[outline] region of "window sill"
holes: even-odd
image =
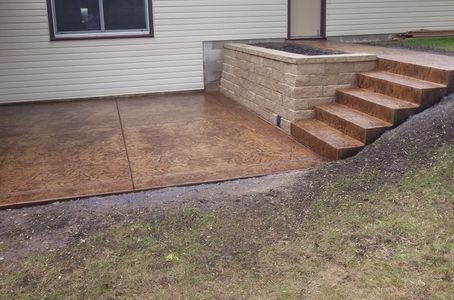
[[[123,34],[119,33],[118,35],[97,35],[89,36],[91,35],[81,36],[73,36],[69,34],[65,36],[60,35],[58,36],[51,36],[49,40],[53,41],[84,40],[107,39],[114,39],[135,38],[150,38],[154,37],[154,33],[147,33],[127,34]]]

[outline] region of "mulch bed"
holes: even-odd
[[[261,47],[271,49],[278,50],[291,53],[306,55],[312,56],[319,55],[326,55],[343,54],[343,52],[335,51],[324,50],[317,48],[310,47],[301,45],[297,45],[288,43],[260,43],[256,44],[253,44],[253,46]]]

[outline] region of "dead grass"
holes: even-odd
[[[380,184],[380,176],[373,172],[363,172],[335,180],[322,187],[314,205],[303,220],[300,213],[285,204],[274,210],[263,208],[227,210],[223,209],[204,211],[193,209],[163,213],[145,219],[122,222],[69,245],[60,251],[36,253],[23,260],[0,262],[0,297],[6,299],[120,298],[193,299],[225,298],[270,299],[325,299],[364,298],[447,299],[454,294],[454,150],[454,146],[447,146],[434,153],[430,165],[407,172],[403,179],[370,192],[355,187]]]

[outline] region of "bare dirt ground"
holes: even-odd
[[[0,298],[29,297],[33,298],[98,297],[108,298],[137,296],[163,298],[213,297],[218,298],[297,298],[307,294],[313,298],[326,297],[377,298],[393,295],[412,298],[426,298],[449,295],[454,274],[453,256],[453,196],[454,96],[444,98],[440,104],[413,117],[399,127],[384,134],[379,140],[351,159],[326,164],[316,170],[289,173],[235,181],[78,200],[20,209],[0,211],[0,274],[3,279],[0,285]],[[437,239],[434,232],[445,238],[437,255],[418,247]],[[430,263],[438,269],[431,269],[418,258],[424,257],[434,257]],[[423,221],[432,220],[434,225],[421,233]],[[413,278],[409,274],[417,274],[423,283]]]
[[[182,210],[189,208],[215,209],[221,207],[241,207],[254,205],[254,199],[261,199],[263,195],[274,199],[279,192],[296,185],[300,179],[306,176],[307,171],[293,171],[293,172],[247,179],[230,181],[214,184],[207,184],[185,187],[179,187],[103,197],[95,197],[55,203],[48,205],[1,211],[0,229],[1,245],[6,245],[1,255],[4,260],[19,259],[36,251],[55,251],[66,245],[87,237],[92,233],[124,221],[145,219],[152,214],[161,214],[167,211]]]

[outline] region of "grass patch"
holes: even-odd
[[[412,48],[417,48],[433,50],[439,50],[447,52],[453,52],[454,54],[454,38],[419,38],[417,39],[408,39],[400,41],[399,42],[400,45]]]
[[[299,298],[316,299],[371,298],[434,298],[445,299],[454,294],[454,223],[454,146],[443,148],[433,154],[433,162],[430,166],[408,172],[403,180],[383,187],[379,191],[371,192],[364,189],[368,182],[377,182],[381,176],[373,172],[363,172],[355,176],[342,178],[326,184],[304,220],[291,209],[264,210],[260,206],[252,210],[214,210],[210,211],[188,210],[163,214],[139,221],[132,220],[98,232],[87,239],[68,246],[57,253],[38,253],[24,260],[0,263],[0,297],[7,299],[16,298],[143,298],[170,299],[180,297],[186,299],[231,298],[290,299]]]

